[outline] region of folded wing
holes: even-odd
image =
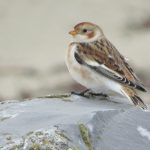
[[[129,65],[124,58],[110,42],[106,39],[102,39],[102,40],[96,43],[97,42],[90,43],[92,44],[76,43],[76,46],[77,44],[75,55],[74,53],[75,58],[81,65],[85,65],[87,67],[91,69],[99,74],[101,74],[119,83],[142,91],[146,91],[145,87],[143,85],[134,73],[132,69]]]

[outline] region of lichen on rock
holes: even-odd
[[[63,130],[59,129],[59,127],[53,126],[55,127],[50,127],[50,129],[44,130],[46,129],[42,129],[35,131],[33,131],[28,133],[20,139],[10,141],[10,143],[2,148],[2,150],[8,150],[6,149],[17,150],[51,150],[70,150],[68,149],[73,150],[68,144],[68,140],[67,136],[64,135]]]
[[[91,140],[89,131],[87,127],[83,124],[79,124],[79,128],[81,136],[84,142],[88,148],[88,150],[93,150],[92,145],[92,141]]]

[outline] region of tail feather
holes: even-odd
[[[146,105],[140,97],[136,95],[135,95],[131,97],[131,99],[134,104],[134,105],[139,106],[143,109],[148,109]]]
[[[142,99],[138,96],[137,95],[136,91],[134,89],[127,87],[123,87],[123,91],[122,91],[127,98],[128,96],[128,100],[129,98],[133,103],[135,106],[138,106],[142,108],[143,109],[148,109],[147,105],[146,105]]]

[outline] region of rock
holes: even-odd
[[[1,102],[0,107],[0,149],[3,150],[134,150],[132,149],[140,150],[147,150],[148,147],[150,147],[150,111],[144,111],[131,105],[115,103],[104,99],[105,98],[97,99],[93,98],[89,99],[77,96],[71,96],[67,98],[40,98],[24,101],[25,102],[13,101]]]

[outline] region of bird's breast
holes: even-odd
[[[78,63],[76,60],[74,55],[76,51],[76,44],[71,44],[68,51],[67,50],[66,60],[66,64],[70,73],[74,80],[81,84],[87,88],[94,90],[92,91],[101,92],[99,91],[108,93],[106,92],[111,89],[117,91],[119,87],[120,88],[119,84],[108,78],[100,74],[99,74],[86,66],[83,65]]]

